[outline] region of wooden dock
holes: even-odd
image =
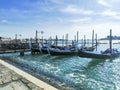
[[[16,50],[2,50],[1,49],[0,54],[11,53],[17,53],[26,52],[30,52],[32,50],[30,49],[20,49]]]

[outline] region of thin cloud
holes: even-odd
[[[86,18],[74,19],[69,21],[75,23],[76,23],[89,21],[92,19],[89,17],[84,17]]]
[[[120,11],[119,7],[120,3],[120,0],[88,0],[87,2],[84,0],[41,0],[20,0],[19,2],[14,0],[15,3],[16,1],[17,5],[3,3],[5,4],[4,7],[0,7],[0,18],[1,16],[0,23],[4,25],[2,26],[6,25],[6,27],[0,28],[1,30],[5,28],[6,30],[9,29],[13,30],[11,29],[17,30],[19,27],[21,30],[23,29],[23,31],[20,31],[22,33],[24,30],[29,32],[33,30],[33,32],[36,30],[36,27],[39,31],[42,28],[47,30],[45,33],[47,38],[47,35],[50,35],[51,31],[55,32],[61,36],[62,33],[70,32],[71,34],[72,35],[73,35],[73,31],[81,29],[80,30],[84,33],[82,34],[87,33],[84,31],[89,29],[90,33],[93,28],[94,28],[99,31],[97,32],[102,32],[101,30],[105,30],[108,25],[108,30],[114,24],[119,26],[120,22]],[[107,24],[104,23],[110,23],[108,22],[112,22],[112,24],[105,25]],[[63,30],[60,32],[56,29]],[[9,5],[9,8],[6,8],[7,5]],[[33,33],[32,34],[31,32],[31,37],[33,37]],[[1,3],[0,3],[1,4],[0,6],[4,5]],[[21,28],[22,25],[22,27],[24,26],[25,28]],[[99,25],[99,24],[103,24],[104,25]],[[11,1],[12,3],[13,1],[13,0]],[[71,28],[74,27],[76,28]]]
[[[113,17],[116,18],[114,19],[120,20],[120,16],[118,15]]]
[[[56,4],[62,4],[63,2],[63,0],[49,0],[52,2]]]
[[[104,0],[98,0],[98,3],[103,6],[110,7],[110,4]]]
[[[68,5],[68,6],[61,9],[60,11],[64,13],[77,14],[89,15],[93,13],[93,11],[89,10],[87,10],[81,9],[73,5]]]
[[[65,21],[62,19],[63,18],[58,17],[57,20],[62,23]]]
[[[117,16],[117,12],[108,10],[107,11],[103,11],[101,14],[105,16]]]
[[[8,20],[2,19],[4,20],[1,20],[2,23],[8,23]]]

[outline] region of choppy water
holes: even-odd
[[[15,56],[18,54],[10,54],[5,56],[13,57],[11,61],[16,63],[22,67],[27,70],[28,69],[35,73],[39,75],[41,73],[46,76],[57,81],[59,81],[62,83],[64,83],[69,86],[74,88],[76,90],[80,90],[81,87],[84,90],[120,90],[120,59],[119,57],[113,60],[105,59],[107,60],[93,59],[81,58],[77,56],[60,56],[42,55],[35,55],[33,56],[28,54],[28,55],[22,57],[18,56]],[[98,47],[102,49],[106,47],[106,45],[102,45]],[[118,44],[117,46],[119,46]]]

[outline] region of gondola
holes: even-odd
[[[49,54],[50,45],[47,43],[43,43],[41,50],[43,54]]]
[[[66,44],[64,47],[64,41],[63,43],[64,39],[64,36],[62,42],[62,46],[58,46],[58,41],[57,43],[58,39],[56,35],[56,39],[55,46],[51,46],[50,50],[50,54],[53,55],[58,56],[62,55],[60,56],[72,56],[70,55],[74,56],[72,55],[77,55],[77,44],[73,45],[68,45],[68,34],[66,34]],[[77,38],[78,36],[78,31],[77,33]]]
[[[106,51],[110,50],[108,49],[103,52],[98,53],[86,51],[82,50],[78,50],[78,56],[88,58],[93,58],[102,59],[115,58],[119,56],[120,54],[120,52],[115,49],[112,49],[112,53],[109,52],[111,51],[107,52]]]
[[[86,46],[86,39],[84,34],[84,44],[80,47],[83,49],[84,47],[84,50],[89,51],[94,51],[97,45],[97,33],[96,36],[96,45],[94,45],[94,31],[93,29],[92,36],[92,44],[91,42],[92,46]]]
[[[94,51],[95,49],[95,47],[80,47],[83,48],[87,51]]]
[[[63,50],[56,48],[58,49],[50,49],[50,54],[53,55],[77,55],[77,51],[68,49],[63,49]]]
[[[110,48],[107,49],[103,52],[98,53],[87,51],[83,49],[82,48],[78,50],[78,56],[82,57],[91,58],[103,59],[112,58],[110,59],[118,57],[120,55],[120,51],[117,49],[113,49],[112,46],[112,30],[110,30]]]
[[[49,48],[45,47],[42,47],[41,50],[43,54],[49,54]]]

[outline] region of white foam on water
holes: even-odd
[[[25,72],[17,68],[16,67],[9,64],[2,60],[0,60],[0,63],[4,65],[17,73],[27,79],[32,82],[38,86],[42,88],[44,88],[44,90],[59,90],[57,89],[54,87],[53,87],[50,85],[40,80]]]

